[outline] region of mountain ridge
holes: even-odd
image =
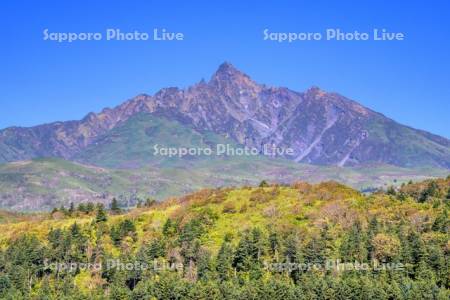
[[[450,140],[425,131],[402,125],[389,118],[339,94],[326,92],[317,87],[312,87],[304,92],[296,92],[284,87],[270,87],[256,82],[229,63],[223,63],[207,82],[202,81],[184,89],[174,87],[164,88],[153,95],[140,94],[113,108],[105,108],[99,113],[89,113],[83,119],[76,121],[56,122],[30,127],[12,127],[0,130],[0,163],[42,157],[59,157],[70,160],[82,153],[88,146],[94,145],[105,134],[120,124],[127,122],[131,116],[141,113],[160,115],[176,120],[193,127],[200,132],[209,131],[228,136],[239,144],[260,149],[266,144],[294,149],[294,155],[287,158],[297,162],[325,165],[350,166],[363,165],[369,163],[384,163],[404,167],[428,166],[450,168]]]

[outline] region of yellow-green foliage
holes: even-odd
[[[335,182],[326,182],[314,185],[302,182],[290,186],[246,187],[231,189],[204,190],[178,199],[172,199],[148,208],[137,208],[121,215],[110,215],[107,222],[108,228],[127,218],[135,221],[137,238],[136,247],[160,236],[162,227],[168,218],[179,221],[181,225],[186,224],[191,219],[208,210],[218,217],[201,237],[203,243],[214,253],[218,250],[226,234],[237,237],[246,229],[257,227],[264,231],[273,228],[286,231],[292,229],[307,234],[326,225],[330,227],[332,232],[337,235],[359,219],[365,227],[371,216],[376,216],[384,224],[406,222],[418,227],[431,225],[440,209],[434,209],[430,203],[419,203],[409,196],[404,202],[383,193],[366,196],[348,187]],[[89,226],[96,217],[92,215],[80,215],[76,217],[64,217],[56,219],[47,213],[39,216],[33,215],[27,219],[23,217],[0,225],[0,247],[5,248],[9,240],[14,239],[24,233],[34,234],[43,241],[51,228],[67,228],[76,222],[84,228],[85,232],[89,232]],[[104,237],[104,248],[115,256],[121,252],[114,246],[109,238]],[[422,188],[425,183],[406,186],[411,195],[413,187]],[[88,235],[91,239],[95,239],[95,234],[91,231]],[[445,185],[448,181],[439,181],[439,186]],[[337,236],[334,242],[339,243]]]
[[[209,299],[215,285],[223,287],[215,290],[215,298],[234,299],[234,292],[242,293],[239,299],[246,299],[255,286],[264,287],[255,298],[297,299],[296,293],[287,298],[280,294],[279,284],[291,291],[299,289],[301,295],[317,291],[316,282],[321,286],[330,280],[336,280],[329,292],[340,293],[339,299],[364,298],[365,292],[356,297],[352,294],[360,289],[371,291],[372,287],[358,283],[338,270],[331,273],[314,269],[303,274],[289,271],[274,271],[264,268],[266,263],[317,263],[344,259],[349,262],[401,262],[408,269],[388,278],[376,269],[368,277],[365,272],[353,274],[359,279],[379,287],[375,295],[384,292],[386,287],[412,289],[414,294],[407,299],[422,299],[425,294],[421,289],[426,287],[427,291],[439,290],[440,296],[436,299],[448,299],[448,256],[450,252],[448,211],[449,205],[449,179],[407,185],[401,188],[367,195],[335,182],[312,184],[299,182],[290,186],[262,184],[258,187],[248,187],[217,189],[204,189],[192,194],[124,212],[119,210],[106,214],[102,206],[87,211],[71,209],[31,215],[4,213],[0,231],[0,298],[8,293],[9,299],[59,299],[69,291],[75,299],[153,299],[169,299],[173,289],[190,295],[173,299]],[[183,265],[181,271],[139,270],[122,270],[104,268],[111,259],[122,262],[175,263]],[[47,260],[53,262],[101,264],[99,269],[82,269],[60,273],[44,265]],[[202,296],[192,296],[201,290],[206,293]],[[234,291],[227,296],[218,296],[224,292]],[[271,295],[266,293],[267,288],[273,288]],[[396,296],[380,299],[403,299]]]

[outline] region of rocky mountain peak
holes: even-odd
[[[311,86],[305,93],[307,97],[310,96],[308,97],[316,98],[320,98],[326,95],[328,93],[326,92],[318,87],[319,86]]]
[[[229,88],[250,89],[254,89],[260,86],[255,82],[246,74],[242,72],[235,67],[231,64],[227,62],[223,62],[219,67],[212,77],[209,83],[213,86],[219,88]]]
[[[238,75],[238,76],[243,75],[245,75],[230,63],[228,62],[223,62],[218,68],[214,75],[215,76],[224,76],[222,75],[229,76],[233,76]]]
[[[296,92],[285,88],[267,87],[254,81],[248,76],[226,61],[216,71],[209,82],[201,82],[185,89],[174,88],[164,88],[152,96],[141,94],[112,109],[106,109],[98,114],[90,113],[82,121],[60,122],[28,128],[11,128],[0,131],[0,163],[39,157],[60,157],[68,159],[87,157],[88,149],[115,140],[106,138],[115,128],[126,125],[133,116],[144,113],[175,120],[202,133],[206,130],[229,137],[239,144],[260,149],[266,144],[274,144],[286,149],[290,148],[294,150],[294,155],[284,157],[298,162],[328,165],[351,166],[369,163],[386,163],[404,167],[419,166],[435,166],[450,168],[450,140],[401,125],[343,96],[333,92],[326,92],[315,86],[304,92]],[[142,141],[129,139],[130,145]],[[94,162],[102,166],[102,160]],[[101,149],[93,151],[101,153]],[[132,155],[128,153],[124,157]]]

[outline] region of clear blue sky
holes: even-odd
[[[14,125],[27,126],[60,120],[79,119],[89,112],[116,105],[140,93],[152,94],[161,88],[171,86],[185,87],[203,78],[208,79],[222,61],[229,61],[259,82],[301,91],[314,84],[328,91],[336,91],[402,123],[450,137],[449,117],[450,113],[450,1],[333,1],[272,1],[242,1],[127,1],[96,1],[30,1],[3,1],[0,5],[0,77],[0,128]],[[273,31],[306,31],[321,32],[327,28],[340,28],[347,31],[371,31],[374,27],[406,33],[406,41],[386,42],[365,41],[359,42],[312,41],[279,44],[262,40],[265,27]],[[156,28],[184,32],[184,42],[165,43],[150,41],[99,41],[63,43],[44,41],[42,32],[46,28],[53,32],[103,32],[107,28],[118,28],[124,31],[138,30],[148,32]]]

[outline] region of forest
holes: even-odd
[[[446,178],[412,182],[365,194],[336,182],[325,182],[314,184],[299,182],[289,185],[272,184],[264,181],[257,186],[250,186],[201,190],[189,195],[160,202],[149,199],[138,203],[136,208],[124,210],[115,200],[108,206],[86,202],[77,206],[59,207],[48,213],[23,214],[0,212],[0,299],[306,299],[450,299],[450,243],[449,234],[450,176]]]

